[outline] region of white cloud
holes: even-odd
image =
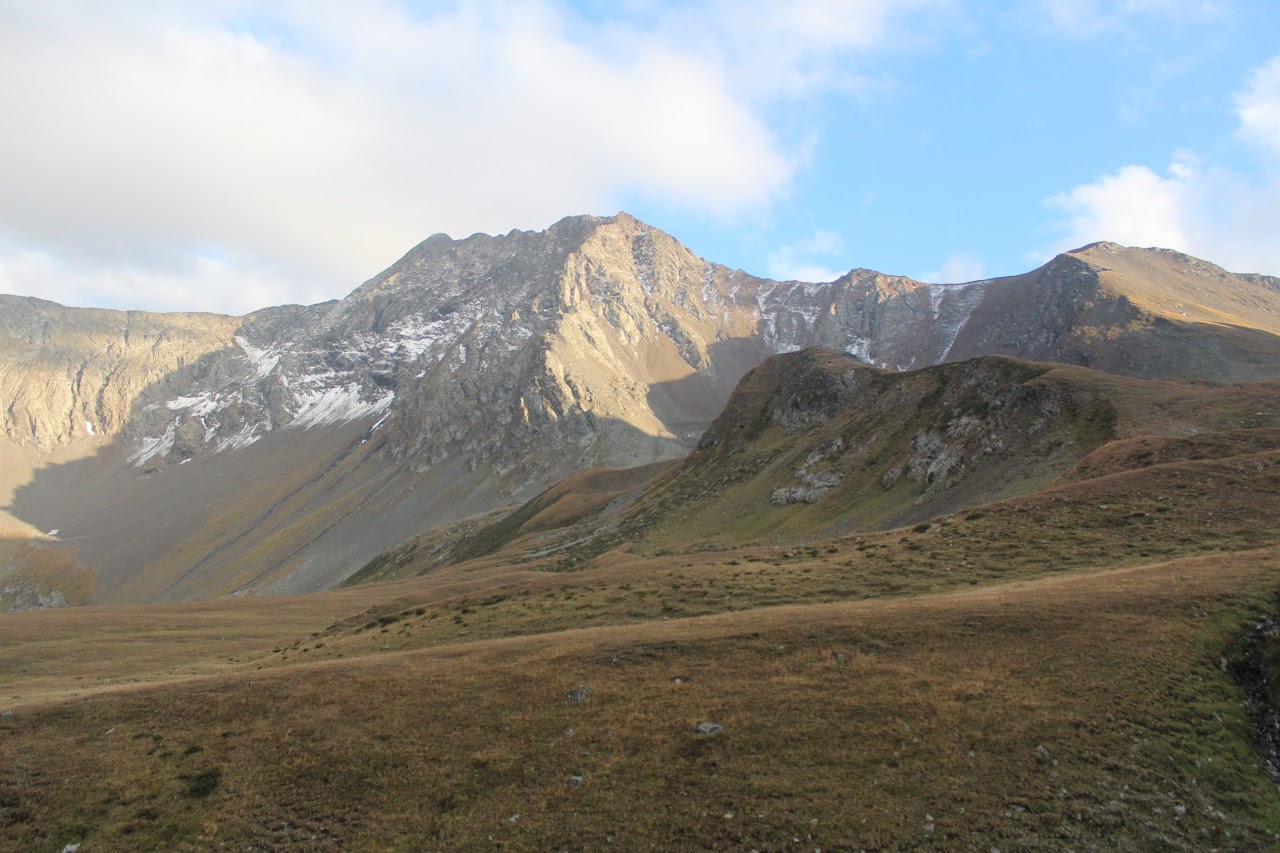
[[[1171,164],[1169,177],[1162,177],[1145,166],[1129,165],[1092,183],[1082,185],[1048,199],[1046,205],[1067,212],[1066,235],[1058,242],[1054,251],[1065,251],[1093,242],[1106,240],[1127,245],[1168,247],[1187,250],[1191,243],[1187,230],[1187,199],[1196,180],[1195,170],[1184,161]]]
[[[1145,167],[1132,165],[1052,198],[1046,203],[1068,212],[1068,219],[1062,224],[1065,235],[1040,257],[1104,240],[1130,245],[1171,248],[1205,259],[1235,271],[1280,275],[1280,242],[1275,241],[1275,223],[1280,221],[1280,184],[1270,180],[1254,183],[1222,167],[1208,168],[1182,160],[1175,160],[1164,177]]]
[[[0,292],[34,295],[66,305],[90,305],[159,311],[203,311],[239,315],[267,306],[292,302],[311,303],[322,301],[330,296],[320,288],[301,286],[295,281],[248,264],[237,266],[215,258],[193,257],[169,270],[123,265],[87,270],[66,264],[45,252],[0,247]]]
[[[1130,165],[1050,198],[1046,204],[1067,214],[1056,226],[1064,234],[1046,254],[1070,249],[1102,239],[1124,244],[1172,248],[1200,257],[1236,271],[1280,274],[1280,242],[1275,239],[1275,223],[1280,222],[1280,74],[1280,55],[1251,73],[1247,86],[1233,98],[1239,123],[1236,135],[1252,143],[1259,158],[1252,175],[1201,160],[1189,152],[1177,152],[1164,176],[1143,165]]]
[[[948,256],[939,270],[922,274],[919,280],[932,283],[965,283],[980,280],[985,277],[985,265],[979,256],[972,252],[956,252]]]
[[[550,2],[492,0],[422,10],[390,0],[357,4],[236,2],[106,4],[82,2],[0,5],[0,107],[7,129],[0,137],[0,230],[2,289],[94,304],[241,308],[251,298],[297,301],[343,294],[431,233],[542,227],[570,212],[612,212],[631,197],[727,219],[761,211],[787,190],[806,153],[799,142],[779,138],[764,117],[771,102],[860,83],[851,57],[885,42],[903,8],[938,7],[940,0],[807,0],[787,6],[708,0],[685,8],[701,29],[679,30],[671,13],[591,23]],[[229,299],[199,292],[214,274]]]
[[[844,248],[844,240],[838,233],[819,229],[811,237],[780,247],[768,255],[767,261],[768,275],[777,280],[794,280],[808,282],[831,282],[846,273],[832,269],[814,259],[838,255]]]
[[[1280,55],[1255,71],[1250,79],[1248,88],[1236,96],[1236,112],[1240,122],[1239,134],[1244,138],[1262,147],[1275,157],[1280,158]]]
[[[904,18],[919,12],[935,29],[945,29],[952,20],[955,0],[790,0],[784,4],[773,0],[706,0],[685,4],[672,4],[657,15],[656,29],[666,43],[679,44],[692,52],[716,55],[734,89],[751,98],[793,98],[831,89],[854,91],[881,86],[860,67],[858,60],[868,54],[899,49],[924,38],[923,31],[900,26]]]

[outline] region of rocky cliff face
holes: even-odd
[[[163,389],[173,373],[217,350],[231,347],[240,319],[210,314],[163,314],[68,308],[43,300],[0,295],[0,400],[5,405],[0,415],[0,433],[10,443],[29,446],[46,453],[77,439],[99,439],[121,433],[128,421],[134,400],[153,385]]]
[[[859,269],[829,284],[768,281],[700,259],[672,237],[624,214],[611,217],[570,217],[541,232],[430,238],[341,301],[270,308],[241,318],[92,311],[0,296],[0,392],[5,440],[36,455],[83,444],[120,463],[112,480],[95,467],[95,492],[73,468],[41,476],[14,499],[13,513],[41,530],[59,528],[95,566],[114,566],[120,590],[129,587],[128,572],[160,579],[119,594],[131,598],[271,590],[300,591],[334,583],[379,551],[428,526],[530,496],[556,479],[590,466],[631,466],[679,456],[691,448],[743,375],[766,357],[816,345],[843,351],[867,365],[900,371],[991,353],[1072,362],[1135,375],[1247,378],[1280,375],[1280,282],[1263,277],[1234,276],[1203,262],[1156,250],[1129,250],[1103,243],[1058,258],[1026,276],[954,285],[927,284]],[[140,501],[159,532],[143,546],[116,532],[134,523]]]
[[[393,452],[423,467],[460,454],[469,466],[547,474],[547,463],[527,461],[545,446],[582,448],[591,463],[620,465],[672,455],[706,426],[742,374],[768,355],[814,345],[842,350],[871,365],[900,371],[989,353],[1076,363],[1132,375],[1254,378],[1280,366],[1280,280],[1236,275],[1177,253],[1098,244],[1058,258],[1026,276],[944,286],[857,269],[831,284],[768,281],[700,259],[670,236],[622,213],[614,218],[570,217],[543,231],[454,240],[437,234],[340,302],[266,309],[243,318],[92,311],[5,296],[0,336],[0,379],[6,438],[45,449],[80,438],[124,434],[135,466],[156,466],[248,446],[277,429],[308,429],[368,418],[390,432]]]
[[[830,285],[768,281],[704,261],[669,236],[623,214],[612,218],[574,217],[540,233],[520,232],[454,241],[442,235],[427,239],[391,268],[337,303],[263,310],[242,319],[206,318],[206,337],[156,371],[135,370],[117,387],[107,378],[93,383],[92,394],[113,387],[116,405],[100,432],[124,435],[132,465],[147,469],[247,447],[276,430],[324,427],[364,419],[389,435],[388,451],[423,470],[450,458],[529,482],[588,465],[638,464],[678,454],[702,431],[742,374],[765,356],[816,344],[840,347],[873,364],[904,369],[943,360],[985,287],[928,285],[860,270]],[[77,397],[36,395],[41,399],[17,406],[49,410],[41,435],[61,443],[78,437]],[[58,367],[65,374],[103,343],[86,339],[82,351]],[[197,323],[179,314],[172,323],[184,331]]]

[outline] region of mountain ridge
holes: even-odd
[[[1273,450],[1280,445],[1280,382],[1230,383],[1136,379],[1075,366],[988,356],[901,373],[863,365],[846,353],[815,348],[770,357],[747,374],[691,454],[662,468],[585,472],[555,485],[526,504],[486,524],[433,530],[381,555],[350,578],[351,583],[407,577],[486,557],[515,566],[548,559],[558,570],[574,570],[622,550],[649,553],[691,553],[763,545],[797,547],[809,541],[905,527],[1067,483],[1164,462]],[[625,488],[610,481],[624,477]]]
[[[566,475],[592,467],[629,467],[678,458],[692,449],[742,376],[769,356],[816,345],[842,351],[867,364],[899,371],[993,354],[1078,364],[1135,376],[1250,380],[1280,374],[1280,285],[1268,276],[1240,276],[1173,253],[1091,244],[1023,275],[943,286],[859,268],[826,284],[770,281],[702,259],[670,235],[624,214],[564,218],[547,229],[454,239],[434,234],[339,301],[262,309],[242,317],[137,314],[156,327],[130,331],[127,314],[46,308],[50,321],[19,324],[13,311],[0,334],[0,401],[5,403],[3,452],[16,460],[0,483],[12,528],[67,544],[105,580],[97,595],[132,600],[253,592],[302,592],[334,585],[379,552],[429,527],[529,499]],[[126,541],[122,503],[147,514],[162,533],[145,543]],[[85,329],[58,344],[59,328]],[[95,373],[102,351],[117,359]]]

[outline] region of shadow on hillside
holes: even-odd
[[[415,471],[422,459],[404,455],[390,445],[391,427],[372,432],[374,417],[319,429],[276,429],[248,447],[217,453],[179,436],[167,461],[157,457],[138,466],[129,461],[140,435],[162,435],[174,414],[164,405],[193,387],[222,385],[233,375],[227,361],[235,349],[216,350],[150,384],[133,400],[125,429],[90,457],[40,468],[29,483],[15,490],[9,512],[41,530],[59,529],[61,545],[75,548],[79,560],[97,570],[100,595],[110,600],[164,600],[239,592],[304,592],[332,586],[377,554],[435,526],[499,507],[519,504],[576,471],[600,464],[601,455],[614,453],[609,464],[638,465],[677,458],[691,449],[743,374],[769,353],[760,339],[748,338],[715,343],[709,358],[715,370],[651,386],[648,400],[675,438],[651,435],[624,421],[586,413],[574,415],[590,425],[596,441],[588,446],[533,448],[523,484],[474,465],[475,453],[454,442],[443,461]],[[300,570],[305,583],[287,584],[283,576]]]
[[[693,449],[744,374],[773,353],[759,336],[750,336],[713,343],[705,371],[649,386],[646,401],[673,437],[655,436],[621,420],[580,412],[585,443],[559,447],[536,446],[537,435],[529,434],[527,464],[508,476],[474,464],[483,454],[456,441],[438,463],[415,470],[424,461],[390,445],[391,427],[374,433],[372,417],[322,429],[279,429],[247,447],[214,455],[196,443],[190,454],[176,441],[174,458],[165,464],[130,465],[134,436],[162,434],[173,413],[163,404],[197,384],[228,382],[230,348],[212,352],[149,385],[134,399],[124,431],[90,457],[39,469],[30,483],[15,490],[9,512],[40,530],[59,529],[62,542],[99,573],[99,588],[109,599],[150,600],[255,592],[308,592],[334,585],[381,552],[438,525],[530,499],[565,476],[602,463],[629,466],[676,458]],[[1260,378],[1280,378],[1280,338],[1261,331],[1167,322],[1123,342],[1125,347],[1187,349],[1165,359],[1171,373],[1195,368],[1194,376],[1210,375],[1225,362]],[[1115,364],[1089,364],[1124,373],[1125,349],[1113,349]],[[1082,363],[1067,352],[1063,361]],[[501,433],[484,441],[503,441]]]
[[[714,369],[704,372],[696,372],[681,379],[651,384],[647,396],[648,405],[688,451],[692,450],[701,434],[720,413],[732,392],[744,375],[774,353],[760,336],[718,340],[708,347],[708,360]]]

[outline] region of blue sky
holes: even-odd
[[[231,312],[342,296],[430,234],[541,228],[567,214],[627,211],[675,235],[704,257],[761,275],[826,280],[858,266],[945,282],[1023,272],[1058,252],[1097,239],[1176,248],[1240,271],[1280,273],[1280,11],[1274,2],[1187,0],[847,0],[631,2],[262,2],[0,3],[0,106],[11,129],[0,144],[0,289],[78,305]]]

